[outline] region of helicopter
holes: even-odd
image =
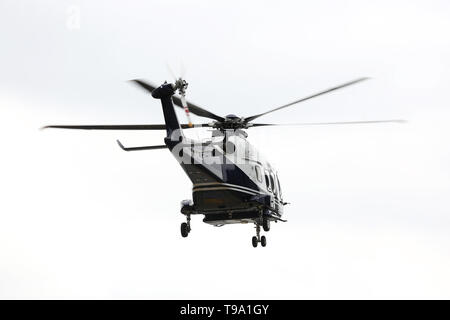
[[[174,156],[192,183],[192,199],[181,201],[181,212],[187,220],[180,225],[181,237],[187,237],[191,231],[191,215],[204,214],[203,222],[218,227],[231,224],[251,224],[255,226],[256,233],[251,240],[253,247],[266,246],[267,242],[266,236],[261,234],[261,227],[266,233],[270,230],[272,222],[287,222],[283,218],[283,209],[288,203],[284,201],[278,173],[274,167],[248,142],[246,129],[265,126],[278,126],[284,124],[258,123],[252,122],[265,115],[300,103],[305,101],[369,79],[364,77],[319,92],[255,115],[244,117],[229,114],[223,117],[186,100],[187,81],[179,77],[172,83],[165,82],[158,87],[140,78],[130,81],[161,101],[165,124],[97,125],[48,125],[41,128],[77,129],[88,130],[166,130],[166,136],[162,145],[127,147],[117,140],[119,147],[126,152],[147,150],[168,149]],[[211,128],[211,137],[206,140],[199,141],[185,137],[183,131],[189,128]],[[309,123],[298,123],[293,125],[320,125],[404,122],[404,120],[373,120],[363,121]],[[174,106],[184,109],[188,122],[187,124],[180,124]],[[192,124],[189,113],[212,120],[208,123]]]

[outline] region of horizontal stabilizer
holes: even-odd
[[[136,147],[125,147],[118,139],[117,142],[120,148],[125,151],[136,151],[147,150],[164,149],[168,147],[165,145],[146,146]]]

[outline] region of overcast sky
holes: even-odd
[[[450,154],[449,150],[450,24],[450,5],[448,1],[167,1],[46,1],[0,0],[0,132],[3,140],[0,164],[0,298],[221,298],[225,299],[374,298],[450,298]],[[166,64],[179,74],[184,63],[189,84],[188,99],[220,115],[249,116],[358,77],[369,76],[371,80],[260,118],[262,122],[290,123],[295,122],[406,119],[408,124],[256,128],[248,130],[250,142],[258,146],[278,170],[284,195],[286,223],[272,224],[266,248],[252,248],[253,225],[215,227],[202,223],[202,217],[193,217],[191,234],[184,240],[179,233],[181,200],[191,198],[191,183],[167,150],[125,153],[114,142],[118,137],[127,145],[161,144],[164,132],[97,132],[37,130],[44,124],[109,124],[164,123],[160,103],[126,81],[142,77],[158,83],[171,79]],[[206,137],[208,130],[190,130],[190,137]],[[180,122],[187,119],[179,112]]]

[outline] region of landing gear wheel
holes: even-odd
[[[263,229],[266,233],[267,232],[270,230],[270,220],[266,219],[263,219]]]
[[[261,240],[260,240],[262,248],[263,247],[267,246],[266,245],[266,238],[263,234],[263,236],[261,236]]]
[[[252,239],[252,243],[253,247],[255,247],[256,248],[258,244],[258,240],[256,236],[253,236]]]
[[[189,231],[190,231],[187,223],[185,222],[184,221],[181,225],[181,233],[182,237],[187,237],[189,233]]]

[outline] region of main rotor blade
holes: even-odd
[[[187,100],[187,104],[190,112],[197,115],[198,116],[213,119],[219,121],[224,121],[224,118],[217,115],[194,104],[188,101]],[[130,80],[133,82],[144,89],[150,93],[156,88],[154,85],[140,79],[136,79],[134,80]],[[183,108],[182,101],[181,103],[181,98],[178,96],[174,95],[172,98],[174,103],[177,107]]]
[[[337,125],[358,124],[366,124],[387,123],[404,123],[408,122],[406,120],[398,119],[394,119],[390,120],[380,120],[358,121],[352,121],[336,122],[332,122],[310,123],[304,123],[282,124],[270,124],[256,123],[252,123],[250,127],[249,128],[253,127],[270,126],[300,126],[321,125]]]
[[[188,106],[189,112],[190,112],[198,116],[213,119],[221,122],[225,120],[224,118],[217,115],[194,104],[188,101],[186,101]],[[176,95],[175,94],[172,98],[175,105],[181,108],[183,108],[182,102],[180,97]]]
[[[130,81],[132,82],[139,86],[150,93],[151,94],[153,90],[157,88],[158,87],[154,85],[142,80],[138,79],[135,79]]]
[[[42,127],[41,129],[53,128],[62,129],[70,129],[93,130],[166,130],[166,124],[146,124],[144,125],[50,125]],[[179,126],[183,129],[186,129],[202,127],[209,127],[209,124],[194,124],[192,128],[187,124],[182,124]]]
[[[366,77],[362,78],[360,78],[329,89],[320,92],[303,98],[292,102],[287,104],[268,111],[263,113],[252,116],[245,118],[246,123],[247,122],[252,121],[257,118],[272,112],[285,108],[290,106],[310,99],[330,92],[349,86],[368,79],[370,79]]]

